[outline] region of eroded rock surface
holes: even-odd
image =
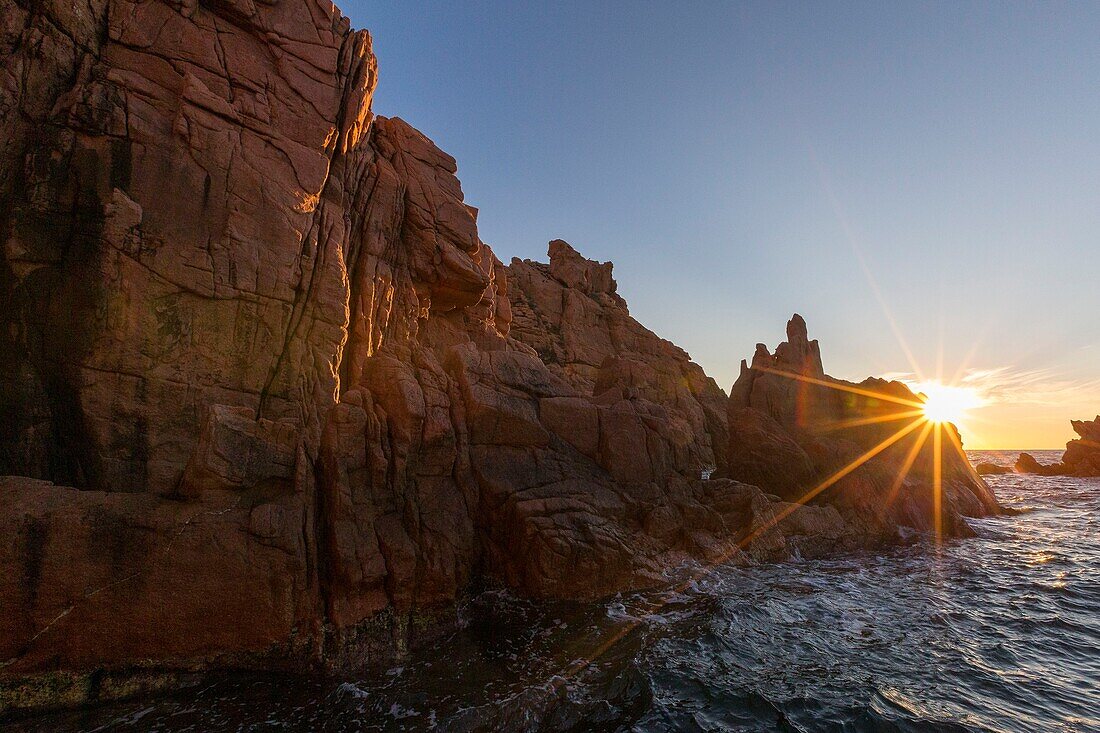
[[[477,234],[477,210],[465,204],[454,160],[404,121],[370,112],[377,70],[368,33],[355,31],[327,0],[164,0],[10,0],[0,8],[0,475],[0,564],[0,710],[102,699],[157,687],[213,667],[347,669],[378,662],[448,630],[456,599],[480,586],[501,585],[538,597],[586,598],[663,582],[670,567],[858,545],[854,532],[928,518],[926,491],[906,484],[888,517],[873,508],[886,480],[860,474],[811,507],[789,503],[804,487],[861,449],[859,439],[827,440],[802,421],[791,385],[750,369],[735,387],[735,408],[686,353],[637,324],[617,293],[610,264],[588,261],[562,241],[551,242],[549,264],[516,261],[506,268]],[[953,532],[960,514],[995,509],[983,485],[951,467],[945,515]],[[781,366],[821,373],[815,345],[798,329],[774,357]],[[835,418],[851,408],[824,394],[806,402]],[[727,477],[702,481],[701,473],[716,466]]]
[[[444,630],[456,598],[482,584],[503,584],[537,597],[589,597],[660,582],[666,569],[692,559],[727,559],[771,503],[758,489],[731,481],[701,481],[701,469],[723,462],[725,396],[685,354],[631,320],[606,264],[590,263],[561,242],[551,244],[551,264],[504,267],[477,235],[476,210],[464,203],[455,161],[405,122],[371,115],[376,68],[367,33],[353,31],[331,3],[309,0],[256,3],[161,0],[19,0],[4,4],[0,18],[1,199],[0,458],[0,561],[0,705],[22,707],[126,694],[187,671],[221,667],[347,668],[374,663]],[[127,684],[119,675],[136,668],[146,676]],[[513,338],[513,305],[525,311]],[[565,305],[557,317],[543,290]]]
[[[1020,473],[1030,473],[1049,476],[1100,477],[1100,414],[1093,420],[1071,420],[1071,426],[1080,437],[1068,442],[1060,463],[1048,465],[1040,464],[1034,457],[1027,453],[1020,454],[1015,465],[1015,470]]]
[[[787,324],[787,339],[772,353],[760,343],[750,364],[744,361],[729,398],[729,443],[727,475],[731,478],[753,484],[788,501],[809,500],[813,506],[834,507],[838,512],[837,543],[828,543],[824,548],[868,546],[896,540],[903,528],[935,532],[938,512],[940,531],[947,536],[966,536],[971,532],[963,517],[991,515],[1002,511],[986,483],[974,472],[962,451],[961,441],[953,425],[935,426],[920,415],[920,399],[903,384],[871,378],[857,384],[829,378],[824,372],[818,342],[809,339],[805,322],[797,313]],[[935,488],[935,455],[939,453],[942,495],[937,499]]]
[[[626,302],[616,293],[617,285],[612,276],[612,264],[585,259],[564,241],[556,240],[549,244],[549,264],[514,259],[508,268],[510,281],[509,297],[513,316],[512,336],[532,348],[551,370],[582,393],[607,404],[625,398],[639,399],[663,408],[673,429],[681,433],[700,468],[723,468],[727,441],[725,394],[683,350],[653,333],[630,316]]]
[[[4,3],[0,105],[4,113],[0,227],[4,241],[2,398],[4,414],[13,416],[0,439],[3,472],[34,476],[84,488],[169,494],[176,492],[210,404],[247,408],[267,419],[295,419],[310,444],[319,440],[321,414],[334,400],[339,349],[346,336],[346,268],[354,192],[372,148],[361,143],[369,128],[375,66],[368,34],[354,31],[330,3],[296,0],[265,4],[102,0],[80,3],[37,0]]]

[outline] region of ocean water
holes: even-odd
[[[452,638],[367,678],[342,680],[272,676],[233,676],[179,695],[24,721],[21,730],[211,731],[215,730],[682,731],[937,731],[1100,732],[1100,480],[1005,475],[987,477],[1003,504],[1023,511],[1022,515],[973,521],[978,537],[937,546],[927,538],[885,554],[861,554],[828,560],[720,568],[659,608],[651,594],[632,594],[593,605],[534,604],[497,593],[481,595],[465,611],[472,621]],[[1017,454],[973,451],[971,460],[1010,464]],[[1042,462],[1058,460],[1056,452],[1035,452]]]

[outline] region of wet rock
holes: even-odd
[[[980,462],[975,467],[976,472],[980,475],[1000,475],[1012,473],[1015,471],[1012,467],[1004,466],[987,462]]]

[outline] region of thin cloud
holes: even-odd
[[[974,390],[986,407],[993,404],[1067,405],[1100,402],[1100,379],[1085,380],[1069,378],[1055,370],[1046,368],[1026,370],[1003,366],[994,368],[970,369],[957,381],[956,385]],[[911,385],[917,385],[921,382],[913,372],[895,372],[884,376],[888,379],[895,380]]]

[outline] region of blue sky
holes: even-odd
[[[619,288],[639,321],[685,348],[726,390],[758,340],[775,346],[791,313],[802,312],[822,347],[827,372],[848,379],[913,371],[890,323],[890,315],[924,373],[933,375],[941,358],[945,378],[962,371],[989,398],[965,436],[969,446],[1056,448],[1072,435],[1067,420],[1100,411],[1100,4],[778,3],[411,3],[341,0],[355,27],[371,29],[380,66],[375,112],[405,118],[456,158],[467,201],[480,208],[480,234],[500,256],[545,259],[547,240],[563,237],[590,258],[614,261]]]

